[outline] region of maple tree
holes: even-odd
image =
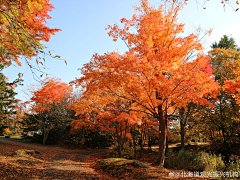
[[[60,115],[62,118],[64,117],[68,118],[68,114],[63,111],[60,107],[61,105],[65,106],[64,104],[60,104],[70,98],[70,95],[73,90],[72,86],[70,86],[59,79],[57,78],[46,78],[42,83],[42,88],[37,91],[33,91],[34,95],[31,99],[35,104],[35,111],[39,113],[43,131],[43,143],[44,145],[48,136],[49,130],[53,128],[56,121],[60,121]]]
[[[137,124],[141,124],[141,114],[133,112],[129,110],[131,106],[131,102],[120,100],[110,96],[111,100],[108,104],[104,104],[101,106],[100,102],[105,95],[100,93],[93,96],[80,99],[74,103],[68,106],[69,108],[74,110],[78,109],[75,114],[80,117],[76,120],[72,121],[71,125],[73,130],[78,129],[84,127],[86,131],[86,129],[100,130],[102,132],[112,132],[116,138],[118,145],[118,151],[119,157],[123,157],[123,148],[127,138],[133,140],[130,131],[132,125]],[[96,101],[90,101],[91,97],[95,99],[95,100]],[[100,101],[97,100],[98,98]],[[91,104],[88,103],[91,102]]]
[[[201,43],[197,40],[197,36],[193,33],[185,37],[180,36],[184,29],[184,24],[177,23],[177,14],[181,8],[181,4],[175,4],[170,7],[166,4],[167,12],[162,5],[156,9],[150,6],[146,0],[141,2],[141,6],[136,8],[140,15],[134,14],[131,20],[125,18],[121,19],[121,23],[125,26],[122,28],[116,24],[107,27],[109,36],[113,37],[113,41],[120,39],[125,42],[129,50],[122,54],[115,52],[109,52],[102,55],[94,54],[90,62],[81,69],[82,77],[73,82],[82,87],[84,91],[83,95],[88,98],[100,91],[104,91],[107,93],[99,99],[93,99],[87,100],[95,103],[98,102],[100,106],[111,103],[111,97],[127,100],[132,102],[131,111],[135,112],[144,113],[152,117],[158,122],[159,130],[159,150],[158,157],[156,161],[157,165],[163,166],[165,158],[165,151],[168,115],[172,113],[175,107],[181,107],[186,108],[186,104],[190,102],[214,106],[202,96],[210,95],[214,96],[214,90],[217,90],[218,85],[214,80],[211,67],[209,61],[211,60],[203,53],[198,53],[197,58],[191,60],[187,58],[191,50],[203,50]],[[80,112],[82,108],[75,105],[76,112]]]
[[[48,55],[52,54],[44,52],[44,47],[41,43],[42,41],[49,42],[50,36],[61,30],[57,29],[50,28],[46,26],[46,19],[51,19],[48,13],[54,8],[52,4],[49,3],[49,0],[40,0],[36,1],[28,0],[19,0],[15,1],[9,0],[5,0],[0,2],[0,21],[1,25],[0,30],[1,37],[0,44],[0,63],[3,63],[9,66],[14,62],[21,66],[20,58],[24,55],[27,65],[32,69],[33,67],[30,61],[34,55],[36,58],[36,63],[44,65],[44,58],[40,60],[37,55],[41,54]]]

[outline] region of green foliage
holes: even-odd
[[[181,138],[180,134],[181,130],[180,127],[177,126],[169,130],[171,134],[171,139],[168,141],[171,143],[177,143],[181,142]]]
[[[171,150],[173,149],[169,149],[166,155],[167,157],[167,159],[165,165],[166,168],[181,169],[185,169],[191,166],[197,165],[198,155],[194,153],[191,153],[186,151],[180,150],[179,153],[176,153]]]
[[[228,164],[226,168],[226,171],[233,172],[238,172],[239,175],[240,173],[240,161],[238,158],[238,160],[230,162]]]
[[[20,121],[17,123],[21,124],[22,135],[24,139],[33,139],[27,135],[29,132],[36,131],[41,128],[41,126],[39,122],[38,121],[39,115],[37,114],[29,114],[25,113],[21,121]]]
[[[218,171],[224,171],[225,165],[222,159],[222,156],[221,155],[217,156],[217,155],[204,152],[200,152],[199,154],[200,158],[199,160],[199,164],[205,167],[205,171],[213,171],[211,172]]]
[[[19,78],[15,80],[11,83],[6,81],[6,78],[2,72],[4,68],[4,64],[0,64],[0,122],[6,120],[12,115],[17,114],[17,112],[15,108],[18,101],[18,100],[14,99],[17,94],[14,90],[14,86],[15,88],[19,83],[19,85],[23,85],[21,83],[23,80]]]
[[[4,135],[3,134],[3,131],[4,123],[2,122],[0,122],[0,136]]]
[[[179,169],[186,169],[198,171],[212,171],[210,172],[219,171],[224,171],[225,166],[221,155],[217,156],[217,155],[204,152],[194,153],[193,153],[186,151],[181,150],[177,153],[175,153],[170,149],[167,154],[166,156],[168,157],[166,161],[165,166],[166,168]],[[191,169],[194,167],[196,169]]]
[[[223,35],[223,36],[219,42],[217,43],[218,42],[214,42],[211,46],[211,48],[220,48],[233,49],[239,51],[240,49],[240,48],[238,48],[235,41],[232,37],[228,37],[227,35]]]
[[[217,100],[211,99],[210,101],[214,104],[215,108],[214,111],[206,108],[202,108],[199,112],[199,117],[207,123],[204,123],[207,128],[208,137],[211,141],[211,146],[213,151],[217,154],[222,154],[224,157],[224,161],[226,165],[229,160],[230,154],[236,154],[236,149],[239,149],[240,145],[238,142],[239,140],[239,133],[240,128],[239,123],[239,118],[240,106],[236,103],[236,99],[230,93],[225,91],[224,83],[229,80],[233,80],[239,76],[239,73],[235,73],[235,71],[239,71],[240,57],[240,53],[238,48],[234,39],[224,35],[218,43],[215,42],[212,46],[212,48],[227,48],[225,49],[212,49],[209,53],[211,60],[211,66],[215,71],[214,75],[216,81],[220,83],[220,91],[218,95]]]
[[[123,147],[123,158],[130,159],[134,157],[134,148],[129,146],[129,145],[127,142]],[[120,147],[116,146],[112,149],[109,149],[107,152],[107,157],[110,158],[118,158],[119,156],[119,148]]]
[[[111,145],[113,142],[112,136],[108,133],[102,133],[98,131],[88,130],[85,135],[85,146],[92,148],[105,148],[111,146]]]

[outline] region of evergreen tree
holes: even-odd
[[[18,101],[15,97],[17,94],[14,90],[14,89],[18,84],[21,85],[22,79],[18,78],[12,82],[7,82],[7,78],[5,76],[2,72],[4,68],[4,64],[0,64],[0,122],[6,121],[9,117],[10,116],[14,114],[17,114],[17,110],[15,108]]]
[[[214,42],[211,46],[211,48],[219,48],[232,49],[238,51],[240,50],[240,48],[237,46],[235,41],[234,38],[230,37],[226,36],[228,35],[223,35],[223,36],[219,42],[217,43],[218,42]]]

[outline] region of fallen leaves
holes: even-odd
[[[18,143],[14,144],[6,143],[0,144],[0,175],[1,179],[44,179],[42,178],[52,179],[111,179],[106,176],[102,176],[98,174],[95,170],[90,167],[91,163],[83,162],[85,156],[81,154],[82,151],[71,150],[67,149],[56,148],[44,147],[33,145],[27,145],[25,146],[17,144]],[[58,160],[55,159],[58,158]]]

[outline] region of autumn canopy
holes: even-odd
[[[49,41],[50,35],[54,35],[56,31],[57,33],[61,29],[53,29],[46,26],[46,19],[52,19],[48,14],[54,7],[49,2],[49,0],[34,0],[36,1],[28,0],[19,0],[15,1],[5,0],[1,1],[0,14],[0,21],[1,25],[0,30],[1,37],[0,42],[0,62],[5,64],[10,65],[12,61],[16,62],[21,67],[21,63],[19,60],[20,56],[24,56],[31,60],[31,56],[36,56],[38,52],[42,51],[44,47],[39,41]]]
[[[184,31],[184,24],[178,23],[177,18],[178,13],[182,7],[181,3],[172,5],[168,4],[162,5],[157,8],[151,7],[146,0],[136,9],[139,13],[139,15],[134,14],[131,19],[124,18],[120,21],[122,25],[116,24],[107,26],[109,36],[113,38],[114,41],[123,40],[126,44],[129,50],[122,54],[118,52],[108,52],[103,55],[94,54],[90,62],[81,69],[82,77],[75,80],[76,85],[81,86],[84,91],[84,97],[88,97],[83,101],[79,100],[73,107],[78,114],[85,113],[91,109],[100,109],[109,104],[115,99],[132,102],[128,110],[138,113],[143,113],[158,122],[159,130],[159,155],[156,163],[161,166],[164,164],[165,153],[166,129],[166,125],[169,115],[174,112],[176,107],[185,107],[190,101],[198,104],[214,106],[204,98],[215,94],[211,93],[217,91],[218,85],[214,80],[213,75],[213,71],[210,65],[210,58],[203,53],[199,53],[203,48],[198,38],[198,34],[193,33],[184,37],[180,36]],[[189,55],[195,50],[199,52],[194,59]],[[169,9],[165,11],[165,6]]]

